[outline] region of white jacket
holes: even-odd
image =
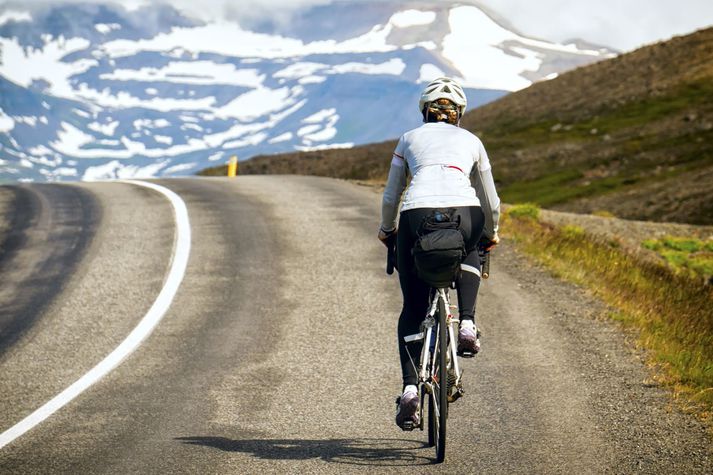
[[[382,203],[382,230],[391,230],[395,228],[401,200],[401,211],[419,208],[436,208],[474,206],[482,206],[485,216],[484,236],[491,238],[497,233],[500,209],[500,201],[496,191],[487,154],[481,140],[467,130],[442,122],[428,123],[407,132],[401,137],[394,152]],[[406,190],[407,177],[410,173],[412,180]],[[474,181],[471,185],[471,176]]]

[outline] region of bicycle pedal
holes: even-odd
[[[462,351],[457,353],[458,355],[459,356],[463,358],[471,358],[475,357],[477,353],[473,352],[466,351]]]
[[[448,396],[448,402],[451,403],[456,401],[464,395],[464,391],[461,387]]]
[[[413,431],[415,428],[416,427],[413,421],[404,421],[404,422],[401,428],[402,428],[403,431]]]

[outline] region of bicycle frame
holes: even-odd
[[[459,366],[457,351],[457,341],[453,328],[453,323],[459,323],[460,319],[452,315],[448,287],[432,288],[430,298],[429,309],[421,325],[419,334],[404,336],[408,357],[418,376],[419,408],[419,429],[424,431],[424,407],[426,400],[424,396],[428,395],[429,409],[428,413],[429,425],[428,431],[429,445],[436,447],[436,462],[441,464],[445,459],[446,431],[449,404],[464,395],[462,384],[462,372]],[[391,240],[387,245],[387,273],[392,274],[396,266],[395,238]],[[478,248],[483,279],[489,278],[489,252],[482,248]],[[423,341],[421,352],[417,367],[409,350],[408,343]],[[412,430],[416,428],[411,421],[404,421],[403,430]]]
[[[449,296],[446,288],[434,289],[430,308],[422,324],[420,333],[404,337],[404,341],[408,343],[423,340],[423,345],[417,369],[419,377],[419,386],[424,386],[429,394],[433,389],[433,382],[437,381],[436,368],[436,355],[435,348],[439,345],[437,328],[440,322],[436,320],[436,315],[440,301],[443,301],[447,314],[443,320],[447,326],[448,339],[447,346],[449,377],[453,375],[454,379],[448,384],[452,391],[449,391],[449,402],[453,402],[463,394],[462,383],[462,376],[457,357],[456,340],[453,329],[453,323],[458,323],[459,319],[452,314]],[[421,417],[421,429],[423,429],[423,417]],[[412,358],[410,363],[414,363]]]

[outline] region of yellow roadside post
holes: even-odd
[[[228,165],[228,177],[234,177],[237,175],[238,167],[238,160],[236,155],[230,157]]]

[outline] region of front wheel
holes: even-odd
[[[438,335],[438,340],[435,350],[436,354],[434,359],[436,367],[432,373],[433,379],[432,389],[429,395],[429,446],[436,446],[436,463],[442,463],[445,458],[446,436],[446,428],[448,408],[448,382],[447,365],[448,335],[446,321],[447,315],[444,302],[441,298],[439,302]]]

